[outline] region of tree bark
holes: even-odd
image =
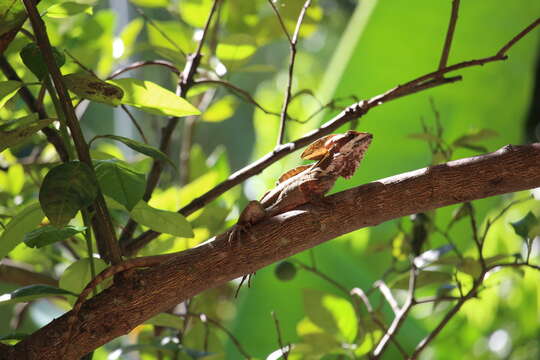
[[[136,272],[86,302],[81,309],[69,343],[69,350],[65,359],[74,359],[131,330],[140,323],[186,299],[245,274],[252,273],[265,266],[339,236],[364,227],[376,225],[389,220],[454,204],[517,191],[540,187],[540,142],[529,145],[515,146],[509,145],[493,153],[454,161],[386,178],[329,196],[324,202],[309,204],[268,219],[253,226],[246,235],[233,244],[229,244],[227,233],[218,236],[197,247],[181,252],[159,266]],[[67,339],[67,313],[31,335],[0,355],[0,359],[59,359],[63,353]]]

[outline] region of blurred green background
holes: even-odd
[[[302,28],[294,74],[293,91],[308,89],[315,95],[296,96],[290,107],[290,116],[301,121],[334,98],[341,108],[354,102],[353,98],[367,99],[437,68],[449,19],[451,1],[402,0],[329,1],[313,1]],[[422,124],[434,129],[437,115],[444,132],[442,137],[447,143],[488,128],[497,134],[474,143],[476,149],[456,147],[451,159],[473,156],[507,145],[536,141],[540,138],[538,111],[538,51],[540,32],[537,28],[510,50],[508,60],[458,71],[464,80],[393,101],[373,109],[357,123],[356,129],[373,133],[375,138],[358,172],[351,180],[338,180],[333,193],[371,181],[430,165],[433,159],[426,142],[410,136],[424,132]],[[76,1],[92,6],[93,14],[80,13],[62,17],[44,16],[53,43],[102,77],[136,60],[166,59],[182,69],[185,59],[178,51],[191,52],[212,2],[208,0],[159,1],[137,0],[130,1]],[[207,90],[209,105],[195,123],[188,186],[179,186],[177,173],[169,168],[150,204],[163,209],[176,210],[241,168],[274,149],[280,118],[267,114],[223,87],[196,87],[188,95],[191,102],[199,105],[206,100],[198,90]],[[538,273],[506,271],[491,279],[479,298],[469,302],[424,354],[426,359],[451,359],[464,358],[487,359],[498,358],[531,359],[540,357],[540,290]],[[263,107],[279,113],[287,80],[289,49],[283,33],[267,1],[226,0],[219,14],[220,24],[202,53],[214,54],[203,59],[199,78],[223,78],[248,92]],[[298,325],[306,315],[310,288],[344,297],[334,286],[307,271],[299,271],[290,282],[277,279],[274,264],[257,272],[250,289],[242,288],[238,299],[231,299],[231,287],[209,291],[194,299],[194,311],[206,311],[221,319],[251,355],[263,359],[278,347],[272,311],[278,316],[284,342],[299,342]],[[395,239],[400,227],[411,227],[409,218],[354,232],[294,257],[308,264],[315,259],[319,270],[349,289],[355,287],[367,289],[389,269],[395,258]],[[449,63],[488,57],[540,15],[540,2],[519,0],[515,1],[462,1]],[[260,197],[283,171],[300,164],[296,152],[212,202],[205,211],[190,216],[196,237],[192,240],[162,236],[142,251],[142,255],[182,250],[206,239],[229,226],[248,200]],[[124,114],[103,104],[90,103],[81,118],[86,137],[113,133],[141,140]],[[526,202],[511,209],[491,231],[486,248],[490,255],[521,251],[521,241],[507,223],[523,217],[530,209],[538,214],[538,202]],[[431,312],[429,307],[418,307],[402,328],[397,338],[408,352],[435,326],[444,313],[444,306]],[[9,256],[58,278],[66,264],[64,252],[56,248],[34,250],[20,244]],[[342,109],[329,109],[305,123],[288,121],[286,138],[291,141],[317,127]],[[151,80],[173,91],[176,79],[166,68],[150,66],[131,72],[128,76]],[[525,193],[481,200],[474,203],[479,222],[497,214],[504,205]],[[165,118],[133,110],[150,143],[157,146]],[[452,228],[450,235],[461,252],[467,254],[473,250],[470,226],[463,221]],[[59,313],[44,302],[36,305],[21,331],[29,331]],[[290,34],[293,28],[303,0],[276,1]],[[32,77],[18,59],[18,52],[29,40],[19,35],[6,51],[6,57],[26,80]],[[226,359],[242,359],[236,347],[220,332],[211,336],[211,351],[226,352]],[[102,142],[95,150],[109,152],[148,169],[148,163],[126,149]],[[457,205],[429,214],[437,226],[443,228],[450,222]],[[0,111],[1,120],[26,114],[17,98]],[[0,178],[0,191],[11,196],[6,184],[14,181],[25,182],[25,200],[35,197],[35,189],[23,179],[4,178]],[[184,123],[174,133],[170,154],[173,161],[178,164]],[[203,328],[198,324],[185,336],[187,346],[201,347]],[[1,306],[0,311],[0,333],[7,333],[13,307]],[[427,246],[432,249],[446,244],[445,238],[433,233]],[[39,140],[11,150],[22,158]],[[68,58],[64,73],[77,71],[78,65]],[[499,352],[491,343],[492,339],[506,340]],[[43,0],[39,6],[45,11],[55,1]],[[381,309],[388,322],[392,315],[386,304]],[[398,358],[399,353],[392,348],[384,358]],[[95,359],[105,359],[106,350],[97,350]],[[2,284],[1,291],[12,291],[16,286]],[[126,214],[119,211],[117,221],[125,221]],[[436,287],[424,291],[433,296]],[[133,6],[143,9],[143,18]],[[3,200],[6,208],[12,200]]]

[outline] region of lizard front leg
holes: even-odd
[[[229,244],[233,244],[233,241],[240,239],[240,234],[249,234],[248,230],[250,226],[260,221],[266,217],[266,212],[263,206],[258,200],[253,200],[249,202],[241,213],[237,222],[234,226],[230,233],[228,238]]]

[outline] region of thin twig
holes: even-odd
[[[464,205],[469,207],[469,216],[471,224],[471,229],[473,233],[473,239],[477,248],[478,256],[482,269],[485,269],[486,265],[485,260],[483,254],[483,243],[481,239],[479,239],[478,233],[477,220],[476,222],[475,210],[471,203],[469,202]]]
[[[540,17],[539,17],[523,30],[513,38],[498,51],[497,56],[501,57],[506,56],[507,51],[520,40],[527,34],[533,30],[536,27],[540,25]]]
[[[199,66],[202,55],[201,53],[209,28],[210,24],[215,13],[220,0],[215,0],[210,11],[200,40],[195,53],[189,55],[186,59],[186,63],[181,75],[177,86],[176,93],[180,97],[185,98],[189,90],[193,85],[195,75]],[[148,201],[157,185],[162,172],[163,167],[162,162],[154,159],[150,172],[148,176],[143,200]],[[179,121],[179,117],[170,117],[166,126],[162,128],[161,133],[162,134],[159,148],[162,152],[167,153],[171,140],[173,132]],[[137,224],[133,219],[130,219],[124,228],[119,239],[119,242],[124,253],[128,242],[131,238],[136,228]]]
[[[275,13],[280,25],[282,29],[282,30],[288,39],[289,43],[293,43],[292,42],[291,38],[287,30],[283,20],[279,11],[274,4],[275,3],[271,0],[268,0],[268,2],[272,8]]]
[[[396,316],[397,316],[400,311],[400,308],[391,291],[384,281],[379,280],[375,282],[374,286],[379,289],[379,290],[389,305]]]
[[[445,43],[444,44],[442,53],[439,65],[439,69],[443,69],[446,67],[449,55],[454,33],[456,24],[458,17],[459,8],[460,4],[460,0],[452,0],[452,9],[448,29],[446,33]]]
[[[407,316],[409,312],[414,305],[414,294],[416,286],[417,274],[418,271],[412,263],[410,271],[409,284],[407,298],[404,304],[395,317],[393,322],[380,341],[373,352],[372,359],[377,359],[381,357],[383,353],[386,349],[389,343],[396,335]],[[402,356],[406,359],[407,354],[402,351]]]
[[[41,130],[45,135],[47,139],[54,147],[62,162],[66,162],[70,160],[66,146],[55,128],[50,127],[46,127]],[[27,86],[23,85],[18,92],[28,108],[31,112],[38,113],[39,119],[47,119],[48,115],[43,107],[39,105],[39,103]],[[22,83],[23,81],[18,75],[15,70],[2,54],[0,57],[0,67],[8,80],[14,80]]]
[[[142,17],[162,36],[184,57],[187,57],[186,53],[182,50],[180,46],[165,32],[150,18],[145,14],[143,10],[136,6],[132,4],[132,5],[137,13]]]
[[[150,60],[148,61],[138,61],[130,64],[115,71],[106,78],[108,79],[112,79],[126,72],[140,68],[145,66],[149,66],[153,65],[165,67],[167,68],[177,75],[180,75],[180,72],[176,66],[172,63],[168,61],[164,60]]]
[[[189,313],[182,314],[179,316],[186,317],[193,317],[198,318],[201,322],[205,323],[209,323],[215,326],[224,332],[230,339],[234,344],[239,352],[247,359],[251,359],[251,356],[247,352],[242,346],[238,339],[234,335],[234,334],[230,331],[218,321],[210,317],[203,313],[193,313],[189,312]]]
[[[139,133],[145,144],[148,144],[148,141],[142,129],[133,115],[126,106],[122,104],[121,107],[121,108],[127,115],[130,119],[132,123],[136,128]]]
[[[287,360],[288,358],[289,353],[290,349],[290,345],[287,345],[287,348],[285,348],[283,343],[282,338],[278,317],[277,316],[274,311],[273,312],[272,310],[271,315],[274,321],[275,326],[277,335],[278,345],[281,351],[283,358],[283,359]]]
[[[280,113],[271,111],[266,109],[253,98],[250,93],[225,80],[220,80],[205,79],[201,80],[197,80],[193,82],[193,87],[200,85],[211,84],[220,85],[232,90],[232,92],[242,97],[250,103],[268,115],[280,116]]]
[[[201,208],[225,192],[249,178],[259,173],[272,164],[289,154],[316,140],[322,136],[327,135],[349,121],[362,117],[371,109],[387,102],[431,88],[461,80],[461,77],[441,78],[443,74],[469,67],[482,65],[493,62],[506,60],[506,51],[520,39],[540,24],[540,19],[530,25],[502,47],[497,55],[461,62],[445,68],[423,75],[404,84],[395,87],[366,101],[360,101],[351,105],[317,129],[294,141],[279,146],[259,159],[232,174],[222,182],[202,195],[194,199],[178,211],[186,217]],[[133,254],[158,236],[158,232],[150,230],[145,232],[125,245],[125,251],[129,254]]]
[[[281,112],[280,121],[280,125],[278,135],[277,146],[281,145],[284,140],[288,108],[290,102],[294,68],[297,51],[297,44],[300,30],[303,20],[308,8],[311,4],[311,0],[306,0],[302,8],[298,17],[292,40],[284,27],[284,32],[288,35],[290,46],[290,58],[288,70],[288,79],[286,87],[284,100]],[[273,3],[272,0],[268,0],[278,15],[281,24],[283,24],[282,20]]]
[[[88,146],[85,140],[61,74],[54,58],[51,45],[47,34],[45,25],[38,12],[34,1],[30,0],[23,0],[27,12],[38,44],[59,97],[61,107],[66,119],[66,124],[69,128],[79,159],[88,165],[95,180],[97,182],[93,168]],[[94,232],[102,258],[113,263],[118,263],[122,261],[120,251],[110,216],[103,195],[98,188],[98,194],[94,202],[94,207],[95,215],[92,219]]]

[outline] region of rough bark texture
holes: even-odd
[[[82,308],[71,339],[67,359],[75,359],[116,337],[126,333],[147,319],[194,295],[245,274],[251,273],[265,266],[348,232],[396,218],[453,204],[516,191],[540,187],[540,144],[519,146],[507,146],[494,153],[455,161],[387,178],[329,196],[324,203],[310,204],[274,217],[257,224],[250,229],[250,234],[237,244],[229,245],[226,236],[222,235],[198,247],[182,252],[159,266],[139,271],[86,302]],[[2,351],[0,359],[60,359],[66,340],[67,315],[63,315],[7,351]]]

